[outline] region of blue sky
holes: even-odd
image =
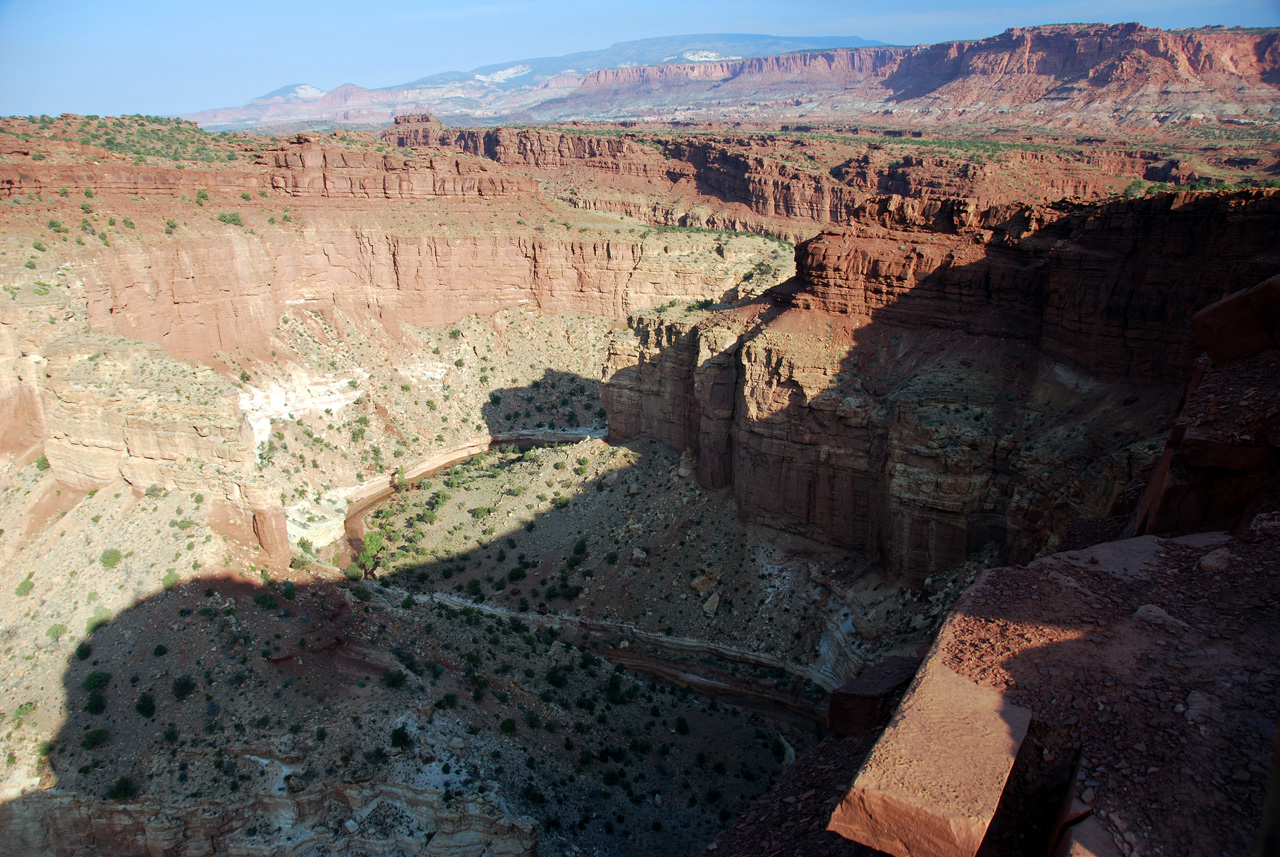
[[[653,0],[623,3],[582,0],[453,0],[442,2],[305,0],[301,2],[153,0],[0,0],[0,115],[62,112],[171,114],[238,104],[289,83],[308,83],[327,90],[348,81],[370,87],[403,83],[434,72],[467,69],[491,63],[607,47],[614,42],[657,36],[715,32],[762,33],[778,35],[855,35],[896,45],[984,37],[1012,26],[1079,21],[1136,22],[1167,28],[1209,25],[1280,26],[1280,0],[1074,0],[979,3],[968,0],[900,0],[896,3],[837,0],[783,3],[778,0]]]

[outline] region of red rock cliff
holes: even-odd
[[[1158,453],[1161,437],[1197,349],[1187,324],[1195,309],[1280,269],[1280,256],[1271,239],[1280,225],[1280,193],[1165,195],[1064,211],[1008,207],[982,210],[962,201],[874,200],[861,209],[850,230],[819,236],[797,247],[798,279],[771,293],[746,318],[740,310],[674,329],[638,319],[614,347],[606,395],[612,433],[621,439],[642,434],[698,450],[698,477],[710,489],[731,484],[743,513],[750,519],[875,554],[893,573],[915,579],[954,565],[982,545],[995,541],[1019,558],[1053,545],[1067,519],[1104,514],[1117,490]]]

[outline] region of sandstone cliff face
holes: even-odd
[[[287,305],[331,316],[336,310],[375,320],[394,334],[401,324],[437,325],[514,306],[554,313],[573,310],[615,318],[674,299],[717,298],[738,284],[735,265],[716,254],[714,236],[595,237],[586,239],[509,235],[403,234],[347,214],[316,211],[300,233],[279,233],[259,236],[229,230],[194,236],[180,243],[123,246],[86,273],[90,324],[96,328],[160,344],[176,356],[204,358],[217,351],[261,352]]]
[[[257,476],[253,434],[239,406],[238,393],[227,380],[207,367],[197,367],[169,358],[160,347],[100,333],[63,338],[51,344],[40,359],[44,450],[54,475],[61,484],[87,492],[122,478],[140,492],[151,487],[189,492],[215,492],[243,533],[253,532],[274,562],[288,562],[289,547],[277,491]]]
[[[296,197],[352,198],[356,199],[503,198],[534,192],[536,185],[529,180],[491,169],[483,160],[445,156],[419,162],[393,154],[347,150],[301,134],[263,152],[245,153],[255,161],[250,168],[198,172],[108,160],[104,163],[44,165],[24,159],[0,165],[0,195],[57,193],[61,188],[140,196],[184,193],[194,197],[197,189],[234,194],[270,189],[285,191]],[[107,159],[107,151],[91,147],[75,147],[89,156]]]
[[[927,122],[971,123],[999,115],[1001,122],[1016,121],[1063,127],[1154,126],[1169,122],[1236,121],[1276,121],[1275,73],[1280,57],[1277,33],[1214,29],[1172,33],[1131,24],[1109,25],[1076,24],[1012,29],[992,38],[911,48],[868,48],[810,52],[692,65],[601,70],[588,76],[573,95],[529,109],[529,114],[545,121],[588,115],[602,118],[671,116],[679,103],[683,118],[722,114],[725,102],[745,101],[741,114],[762,116],[797,115],[797,98],[808,115],[855,117],[887,109]]]
[[[708,488],[731,484],[743,514],[753,520],[874,554],[895,574],[917,579],[953,565],[992,540],[1020,558],[1052,545],[1067,519],[1104,513],[1114,495],[1158,450],[1158,438],[1197,350],[1186,325],[1193,309],[1280,268],[1269,238],[1280,224],[1280,195],[1257,194],[1169,196],[1070,211],[1001,208],[979,211],[968,203],[882,199],[863,207],[853,229],[820,236],[797,247],[798,280],[767,295],[750,319],[723,313],[698,323],[639,319],[615,342],[606,374],[611,433],[622,439],[642,434],[698,451],[698,477]]]

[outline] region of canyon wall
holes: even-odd
[[[674,299],[691,300],[724,293],[738,284],[733,265],[713,252],[718,243],[710,236],[593,236],[586,238],[499,234],[410,234],[354,213],[315,211],[300,230],[253,235],[234,229],[194,236],[180,242],[122,246],[85,273],[90,322],[95,328],[161,344],[173,355],[202,359],[217,351],[261,352],[287,305],[333,317],[335,311],[372,319],[393,333],[403,324],[437,325],[514,306],[550,313],[574,310],[615,318]]]
[[[698,451],[698,478],[709,489],[731,485],[744,517],[873,554],[893,573],[916,580],[955,565],[985,543],[997,542],[1017,559],[1053,545],[1067,520],[1104,514],[1116,492],[1159,453],[1163,432],[1198,349],[1187,325],[1195,309],[1280,270],[1280,256],[1270,240],[1280,226],[1280,193],[1246,192],[1234,194],[1179,194],[1072,209],[978,208],[967,202],[880,199],[869,202],[846,231],[818,236],[796,248],[798,276],[752,305],[694,321],[671,322],[637,317],[612,346],[605,393],[613,438],[647,436]]]
[[[134,163],[113,157],[102,148],[58,141],[39,143],[39,150],[86,159],[81,163],[46,164],[28,159],[36,147],[19,139],[0,137],[0,154],[19,156],[0,165],[0,196],[56,194],[63,189],[79,193],[85,190],[136,196],[184,194],[194,198],[199,188],[214,193],[255,193],[265,190],[286,191],[292,196],[359,199],[510,198],[535,191],[535,182],[490,167],[483,159],[443,156],[419,161],[399,154],[346,149],[304,134],[260,150],[242,149],[246,166],[201,171]]]

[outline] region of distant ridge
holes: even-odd
[[[398,115],[429,112],[450,126],[583,122],[654,121],[830,124],[875,117],[876,122],[903,125],[993,123],[1098,129],[1114,126],[1157,129],[1169,125],[1219,124],[1272,127],[1280,122],[1280,29],[1206,28],[1168,32],[1131,23],[1051,25],[1011,29],[987,39],[908,47],[870,45],[856,37],[801,38],[754,35],[696,35],[623,42],[604,50],[486,65],[467,73],[449,72],[378,90],[346,84],[328,92],[304,84],[286,86],[239,107],[203,111],[185,116],[212,130],[290,130],[386,126]]]
[[[797,37],[749,34],[694,34],[618,42],[606,49],[578,52],[562,56],[529,58],[490,64],[466,72],[451,71],[432,74],[404,84],[367,89],[349,83],[328,92],[307,84],[289,84],[239,106],[206,110],[183,115],[210,130],[243,130],[285,126],[315,127],[388,125],[395,114],[430,111],[455,124],[474,124],[569,92],[592,72],[607,69],[740,59],[800,51],[864,47],[881,43],[854,36]]]

